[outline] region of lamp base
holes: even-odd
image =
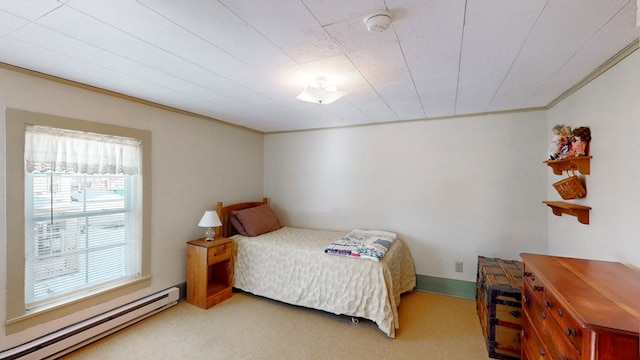
[[[215,237],[215,232],[214,228],[210,227],[206,230],[205,235],[205,240],[208,241],[213,241]]]

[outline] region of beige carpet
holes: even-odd
[[[374,323],[364,320],[352,325],[351,318],[289,305],[243,293],[235,293],[233,297],[206,311],[184,302],[119,332],[67,355],[64,359],[404,359],[488,360],[487,349],[476,313],[474,301],[416,291],[403,295],[399,309],[400,326],[395,339],[388,338]]]

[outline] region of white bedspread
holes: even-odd
[[[236,243],[234,258],[234,288],[291,304],[318,309],[337,314],[365,318],[374,321],[383,332],[391,337],[395,337],[395,329],[399,328],[397,308],[400,302],[400,294],[414,289],[416,281],[414,263],[408,248],[402,239],[398,238],[379,262],[367,261],[349,257],[333,256],[323,252],[328,244],[346,234],[347,232],[284,227],[278,230],[256,237],[232,236]]]

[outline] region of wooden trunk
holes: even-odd
[[[487,343],[488,354],[491,358],[512,360],[520,358],[521,349],[520,344],[520,334],[522,319],[522,305],[521,300],[523,264],[519,261],[507,260],[478,256],[476,306],[484,336]]]

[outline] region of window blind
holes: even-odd
[[[140,276],[141,262],[141,197],[142,191],[140,169],[141,142],[136,139],[39,126],[27,126],[25,130],[25,295],[26,308],[30,309],[63,299],[80,297],[105,288],[127,282]]]

